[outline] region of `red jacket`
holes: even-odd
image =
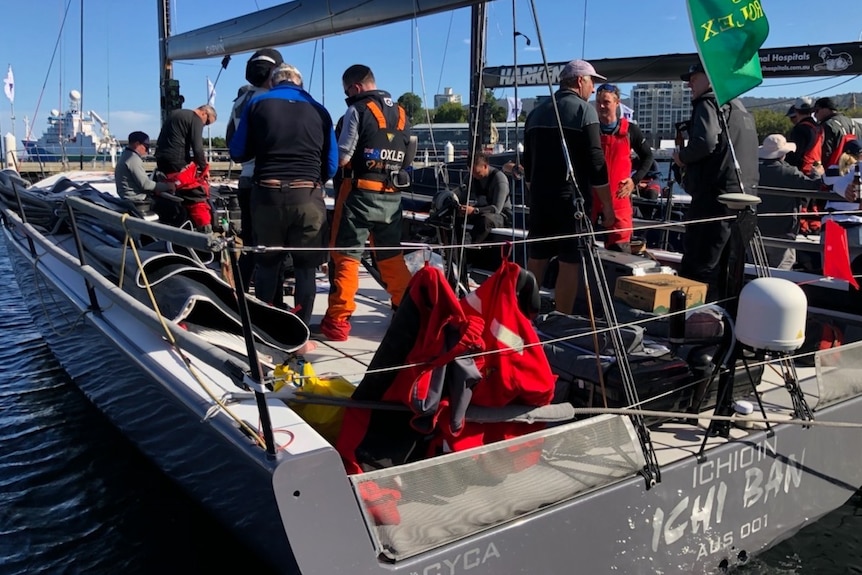
[[[471,404],[480,406],[497,407],[513,404],[533,406],[548,405],[553,398],[556,379],[533,325],[518,307],[516,284],[520,270],[519,265],[505,260],[500,268],[476,290],[461,300],[466,314],[481,317],[485,328],[482,334],[486,353],[476,361],[482,372],[483,378],[474,389]],[[453,450],[457,451],[522,435],[540,428],[535,425],[511,422],[497,423],[469,423],[458,437],[446,438]]]

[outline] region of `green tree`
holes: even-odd
[[[752,112],[755,122],[759,141],[761,141],[767,136],[771,134],[778,134],[787,135],[790,131],[792,127],[792,123],[783,113],[767,109],[759,109]]]
[[[408,92],[401,95],[397,101],[405,110],[412,125],[426,123],[426,112],[422,105],[421,97],[416,94],[411,92]]]
[[[485,95],[484,102],[491,106],[491,110],[492,120],[495,122],[505,122],[508,115],[508,110],[503,106],[498,103],[496,98],[492,90],[486,90]]]
[[[467,121],[467,111],[461,104],[453,102],[447,102],[438,107],[434,114],[433,121],[435,123],[462,123]]]
[[[213,136],[211,142],[212,140],[212,148],[227,148],[227,144],[225,138],[221,136]],[[209,139],[204,136],[204,143],[209,146]]]

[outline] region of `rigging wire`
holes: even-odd
[[[585,54],[586,31],[587,23],[588,0],[584,0],[584,7],[582,27],[582,47],[581,58],[584,58]]]
[[[445,68],[445,64],[446,58],[448,51],[449,43],[453,22],[455,12],[451,10],[450,15],[450,20],[448,26],[447,32],[446,39],[442,56],[440,75],[438,79],[437,89],[437,93],[441,93],[440,91],[442,83],[442,79]],[[415,7],[414,9],[414,15],[415,13]],[[415,22],[415,15],[414,20]]]
[[[33,116],[35,122],[38,117],[38,113],[52,67],[61,41],[63,36],[63,31],[71,4],[71,0],[67,0],[66,6],[52,54],[42,87],[38,97],[36,107]],[[26,136],[27,141],[31,139],[32,131],[32,124],[28,129]],[[62,98],[62,88],[60,88],[60,89]]]
[[[606,276],[603,268],[598,261],[598,256],[593,238],[595,234],[590,218],[581,213],[576,215],[587,234],[589,245],[579,245],[581,268],[585,281],[590,271],[597,280],[599,299],[607,322],[614,327],[618,325],[615,309],[612,303]],[[554,111],[561,147],[566,165],[567,177],[575,189],[576,212],[583,212],[583,195],[591,190],[580,191],[578,185],[565,136],[558,104],[554,93],[548,61],[537,13],[535,0],[530,0],[530,4],[548,87],[551,94],[551,104]],[[650,487],[661,480],[660,467],[651,437],[642,415],[632,415],[632,422],[636,429],[644,457],[647,463],[641,471]],[[622,337],[618,328],[609,332],[614,352],[618,360],[618,369],[627,401],[630,405],[639,402],[638,394]],[[595,318],[590,305],[590,319],[595,327]],[[588,282],[584,287],[589,290]]]

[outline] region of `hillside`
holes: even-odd
[[[773,98],[747,97],[742,97],[741,100],[748,110],[768,109],[784,113],[786,113],[797,97]],[[850,109],[862,104],[862,93],[847,93],[845,94],[835,95],[831,96],[840,109]]]

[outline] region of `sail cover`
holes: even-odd
[[[296,0],[243,16],[166,38],[166,58],[170,61],[209,58],[255,50],[264,47],[282,46],[326,37],[350,31],[409,19],[481,3],[480,0]]]

